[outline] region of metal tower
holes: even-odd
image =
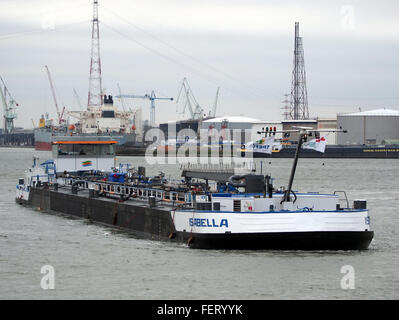
[[[92,33],[91,53],[90,72],[89,84],[88,103],[88,109],[92,109],[97,108],[102,106],[103,102],[102,89],[101,66],[100,53],[99,30],[98,9],[98,0],[94,0],[93,5],[93,10]]]
[[[294,65],[292,75],[291,93],[291,97],[290,118],[294,120],[300,120],[309,119],[309,114],[307,96],[306,80],[306,76],[304,58],[304,54],[302,41],[302,37],[299,37],[299,23],[295,21],[295,35],[294,58]]]
[[[289,120],[290,118],[290,106],[291,100],[289,100],[290,94],[284,94],[284,100],[281,102],[285,104],[284,105],[281,109],[283,109],[284,112],[283,113],[284,120]]]

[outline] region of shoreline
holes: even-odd
[[[399,146],[397,147],[370,147],[354,152],[350,150],[350,147],[346,150],[335,151],[327,149],[325,153],[320,153],[316,151],[308,150],[303,150],[301,154],[301,158],[339,159],[399,159]],[[267,154],[257,153],[253,154],[249,153],[246,158],[245,152],[233,152],[224,156],[229,158],[239,158],[243,159],[248,158],[274,159],[281,158],[287,158],[289,159],[294,157],[294,149],[290,150],[287,150],[283,152],[274,152],[271,154]],[[142,157],[146,156],[146,148],[129,148],[123,147],[116,149],[115,155],[119,156]],[[35,146],[7,145],[0,145],[0,148],[20,149],[32,149],[35,151],[48,151],[46,150],[35,150]],[[204,157],[217,157],[222,158],[224,157],[223,151],[219,151],[214,154],[209,150],[207,155],[202,155],[199,151],[195,156],[199,158]],[[166,158],[171,157],[178,157],[175,150],[173,150],[170,156],[168,150],[165,150],[161,156]],[[155,158],[157,157],[157,153],[155,150],[151,155]],[[187,150],[185,157],[190,157],[189,153]]]
[[[26,149],[30,148],[34,149],[36,147],[32,146],[28,146],[12,145],[0,145],[0,148],[21,148]]]

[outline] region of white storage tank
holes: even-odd
[[[379,109],[353,113],[343,114],[337,114],[337,128],[341,128],[348,131],[345,133],[337,133],[337,144],[348,145],[379,145],[383,143],[383,140],[395,139],[399,139],[399,110],[384,109]]]

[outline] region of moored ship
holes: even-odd
[[[399,159],[399,145],[326,145],[325,151],[322,153],[315,150],[307,149],[302,150],[301,157],[306,158],[375,158],[386,158]],[[258,153],[256,152],[252,155],[256,158],[291,158],[295,155],[296,145],[288,145],[290,146],[285,146],[278,150],[273,150],[272,154]]]
[[[34,130],[35,146],[35,150],[47,151],[51,151],[52,147],[51,143],[54,138],[66,136],[102,136],[106,135],[117,142],[118,147],[128,147],[135,146],[141,137],[137,132],[137,124],[141,122],[141,110],[129,111],[122,111],[118,110],[114,103],[112,96],[104,96],[103,100],[104,102],[100,108],[89,108],[84,111],[71,111],[67,113],[78,121],[74,124],[70,125],[54,125],[52,120],[48,118],[48,114],[40,119],[38,128]]]

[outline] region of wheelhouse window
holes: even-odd
[[[74,150],[76,155],[97,155],[97,150],[96,145],[88,144],[83,144],[79,145],[74,145]]]
[[[115,116],[115,114],[113,110],[106,110],[102,111],[102,117],[105,118],[114,118]]]
[[[56,155],[61,156],[69,156],[74,155],[74,152],[73,145],[61,144],[56,144],[58,145],[53,145],[53,155],[56,156]]]
[[[98,154],[101,155],[114,155],[114,145],[110,144],[105,144],[103,145],[98,145]]]
[[[107,155],[114,156],[114,146],[111,144],[58,144],[53,146],[53,156],[96,156]]]

